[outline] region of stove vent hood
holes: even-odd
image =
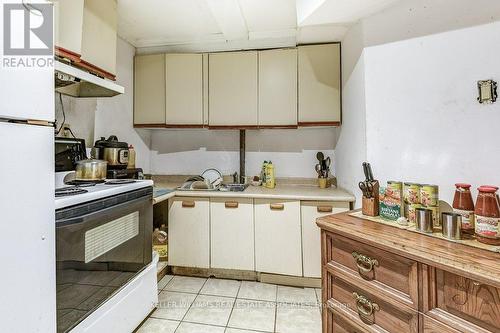
[[[104,79],[69,65],[56,60],[55,63],[55,90],[62,94],[77,97],[112,97],[124,93],[124,87],[121,86],[109,80]]]

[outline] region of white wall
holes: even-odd
[[[491,24],[367,48],[365,54],[367,147],[368,160],[374,165],[374,171],[381,180],[385,181],[390,178],[438,184],[441,190],[442,198],[451,202],[456,181],[477,185],[486,184],[500,184],[500,175],[497,167],[500,162],[500,103],[489,105],[480,105],[477,101],[477,81],[483,79],[494,79],[500,82],[500,69],[498,55],[500,51],[500,22]]]
[[[218,168],[224,174],[231,174],[239,170],[239,131],[187,130],[154,130],[152,136],[151,172],[155,174],[181,174],[185,175],[198,174],[210,167]],[[314,168],[316,162],[316,153],[321,150],[333,159],[333,149],[336,143],[336,129],[328,128],[321,129],[275,130],[246,131],[246,172],[247,176],[260,174],[261,163],[265,160],[272,160],[275,166],[277,177],[317,177]]]
[[[124,141],[133,145],[136,151],[136,166],[143,168],[145,173],[151,172],[150,163],[150,156],[151,132],[147,130],[133,129],[133,58],[135,54],[135,48],[124,40],[118,38],[117,45],[117,71],[116,75],[118,84],[124,86],[125,90],[125,94],[109,98],[103,98],[97,99],[97,107],[95,115],[95,138],[97,139],[102,136],[107,137],[112,134],[116,135],[120,141]]]
[[[492,46],[491,40],[498,40],[499,34],[493,26],[478,28],[488,32],[488,37],[482,36],[476,31],[474,43],[467,45],[468,38],[458,42],[466,32],[454,30],[500,20],[500,2],[488,0],[471,1],[467,0],[403,0],[395,6],[362,20],[351,28],[342,42],[343,108],[343,123],[336,148],[337,174],[340,185],[354,192],[358,199],[355,205],[360,206],[360,192],[357,188],[357,182],[363,178],[360,162],[363,158],[371,162],[376,177],[386,182],[387,178],[417,179],[422,178],[424,172],[430,176],[418,181],[438,182],[442,180],[442,197],[450,202],[454,183],[459,175],[451,176],[456,172],[451,170],[449,179],[442,179],[433,169],[424,171],[421,164],[415,164],[402,170],[399,161],[394,164],[386,162],[387,154],[395,155],[397,162],[401,157],[393,148],[402,148],[390,142],[387,132],[396,130],[399,135],[411,136],[403,126],[408,124],[408,111],[420,115],[416,124],[423,125],[423,117],[432,124],[430,129],[436,131],[437,122],[450,123],[449,127],[438,127],[442,138],[433,147],[454,150],[454,144],[441,133],[447,132],[460,120],[466,122],[478,109],[486,110],[475,104],[476,91],[475,84],[480,79],[498,76],[494,70],[489,70],[497,52],[498,43]],[[464,170],[468,173],[476,173],[472,162],[466,162],[452,168]],[[422,152],[421,144],[412,143],[405,147],[409,151]],[[482,177],[490,178],[491,172],[482,167]],[[427,42],[439,37],[439,47]],[[383,154],[373,149],[385,144]],[[480,116],[472,122],[476,124],[485,116]],[[493,145],[488,148],[494,151],[499,148]],[[417,110],[415,104],[428,111]],[[452,38],[454,42],[448,44],[448,38]],[[386,125],[382,129],[377,129],[382,124]],[[363,133],[360,128],[367,128]],[[450,56],[453,60],[448,64]],[[491,108],[499,108],[497,104]],[[412,39],[421,36],[427,37]]]

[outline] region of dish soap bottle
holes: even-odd
[[[262,165],[262,167],[260,177],[261,185],[265,187],[266,185],[266,181],[267,163],[269,162],[265,161],[264,161]]]
[[[271,161],[270,160],[266,167],[266,178],[265,176],[266,181],[265,183],[267,188],[273,189],[274,187],[275,189],[275,171],[274,166]]]

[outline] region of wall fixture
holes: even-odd
[[[495,102],[497,98],[497,82],[496,82],[492,80],[485,80],[483,81],[478,81],[478,87],[479,95],[478,99],[479,103],[484,104],[490,104]]]

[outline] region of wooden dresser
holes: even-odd
[[[319,218],[316,223],[322,230],[322,244],[323,333],[408,332],[444,333],[473,332],[500,332],[500,254],[443,240],[350,216],[346,212]]]

